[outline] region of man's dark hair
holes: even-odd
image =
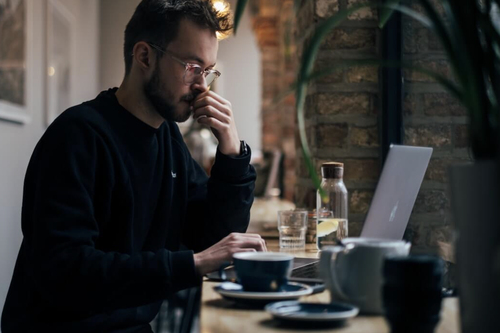
[[[177,35],[180,21],[185,18],[189,19],[200,26],[222,34],[227,34],[232,28],[232,21],[229,11],[220,12],[215,9],[211,0],[142,0],[136,9],[131,19],[126,27],[125,33],[124,54],[126,70],[126,76],[129,73],[132,65],[132,58],[133,48],[136,43],[142,41],[150,42],[165,48]]]

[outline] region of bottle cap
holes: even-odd
[[[343,176],[344,164],[339,162],[326,162],[322,164],[321,169],[321,173],[323,178],[327,178],[330,179],[332,178],[337,179],[341,179]]]

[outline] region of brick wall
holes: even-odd
[[[262,89],[263,93],[262,106],[262,125],[263,149],[267,151],[279,150],[284,153],[284,198],[293,201],[296,178],[295,168],[296,148],[295,136],[296,130],[295,99],[293,94],[279,98],[283,93],[289,89],[295,78],[296,72],[296,54],[293,30],[295,23],[295,14],[293,8],[293,0],[258,0],[257,12],[254,17],[254,28],[261,52],[262,62]]]
[[[309,89],[306,104],[306,123],[310,146],[318,172],[322,162],[329,161],[343,162],[345,166],[344,180],[349,191],[349,236],[359,236],[365,216],[369,207],[380,171],[378,127],[379,100],[378,91],[378,67],[353,67],[341,70],[312,84]],[[372,58],[377,56],[380,43],[380,33],[377,27],[377,13],[372,10],[364,10],[353,15],[337,29],[332,32],[322,44],[316,65],[317,70],[339,62],[339,60]],[[297,42],[299,51],[306,45],[314,27],[325,18],[341,10],[360,3],[352,0],[316,0],[303,1],[298,13],[297,22]],[[299,148],[298,153],[297,173],[299,177],[295,191],[295,200],[302,206],[315,208],[315,190],[309,178]]]
[[[320,164],[327,160],[345,162],[345,180],[350,197],[349,232],[351,236],[359,236],[380,172],[378,126],[379,102],[378,89],[378,73],[375,67],[345,69],[317,82],[310,87],[306,108],[308,134],[318,173]],[[405,71],[404,127],[405,133],[404,144],[411,145],[430,146],[434,148],[434,153],[415,205],[405,237],[412,241],[413,252],[439,253],[440,242],[450,243],[452,238],[447,172],[448,165],[469,159],[465,109],[438,85],[427,77],[417,72]],[[329,36],[323,44],[318,57],[317,69],[342,59],[359,59],[377,56],[380,49],[380,32],[376,26],[377,13],[371,9],[352,16]],[[440,45],[432,33],[408,18],[403,18],[404,59],[422,67],[431,68],[445,75],[450,75],[450,69]],[[353,0],[315,0],[303,2],[298,14],[297,42],[299,50],[306,45],[313,27],[324,18],[361,1]],[[300,158],[297,164],[298,179],[295,198],[299,205],[314,207],[315,192],[304,166],[304,161]],[[444,281],[446,285],[453,284],[453,268]],[[409,2],[414,9],[422,11],[414,2]]]
[[[407,230],[407,237],[412,240],[414,252],[440,253],[439,248],[441,242],[450,243],[452,239],[452,223],[450,213],[450,199],[448,191],[447,169],[452,164],[469,160],[468,142],[466,125],[467,121],[466,110],[453,98],[431,79],[419,73],[404,71],[405,83],[404,115],[405,143],[409,145],[422,145],[434,147],[433,155],[413,211]],[[413,20],[404,20],[404,58],[416,65],[436,70],[442,74],[450,76],[450,69],[441,46],[435,35]],[[454,268],[450,266],[450,274],[446,277],[445,284],[454,285]],[[444,14],[438,1],[433,1],[442,16]],[[423,12],[422,8],[410,2],[413,9]]]
[[[354,67],[341,70],[310,85],[306,102],[306,122],[308,138],[318,173],[320,164],[325,161],[340,161],[345,163],[345,180],[350,198],[349,230],[350,236],[359,236],[380,172],[378,120],[380,106],[378,80],[378,69],[374,67]],[[276,94],[283,90],[293,81],[300,55],[314,28],[319,22],[341,10],[367,0],[303,0],[298,11],[294,14],[292,1],[261,1],[259,12],[255,19],[255,27],[262,48],[264,97],[263,116],[263,147],[282,147],[290,158],[286,164],[287,197],[293,199],[298,206],[315,208],[315,191],[305,167],[298,138],[294,136],[296,123],[293,96],[275,102]],[[404,127],[405,133],[404,144],[434,147],[434,152],[407,229],[406,237],[412,241],[414,252],[437,253],[439,242],[451,242],[450,210],[447,173],[448,165],[469,159],[465,109],[436,83],[420,73],[405,70]],[[381,44],[376,11],[368,9],[352,15],[323,42],[315,68],[319,69],[345,59],[358,59],[378,57]],[[450,69],[438,40],[425,28],[405,16],[403,20],[404,59],[420,66],[434,69],[445,75],[450,75]],[[290,56],[284,45],[285,33],[290,26],[293,21],[293,34],[291,50],[296,46],[297,51]],[[410,1],[410,5],[417,10],[423,10]],[[295,193],[290,195],[290,188],[293,184]],[[297,151],[291,152],[292,142]]]

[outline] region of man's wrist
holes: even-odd
[[[202,262],[203,261],[199,258],[200,254],[194,254],[193,258],[194,260],[195,271],[198,276],[202,276],[203,275],[202,270],[202,266],[201,268]]]
[[[241,140],[240,143],[240,152],[239,156],[244,156],[248,155],[249,151],[249,148],[245,140]]]

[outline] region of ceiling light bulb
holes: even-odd
[[[217,11],[222,12],[226,10],[227,9],[227,5],[224,1],[220,1],[220,0],[218,1],[214,1],[213,4],[214,7]]]

